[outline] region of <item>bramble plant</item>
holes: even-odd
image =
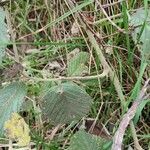
[[[150,85],[150,74],[149,70],[150,50],[150,12],[148,0],[140,1],[132,0],[128,2],[124,1],[114,1],[109,2],[96,0],[76,1],[67,0],[61,1],[42,1],[38,0],[28,1],[10,1],[6,1],[0,2],[0,144],[0,148],[7,148],[10,150],[24,149],[63,150],[121,150],[123,146],[126,149],[136,149],[140,150],[149,148],[148,141],[150,137],[148,124],[149,116],[149,107],[150,97],[149,93]]]

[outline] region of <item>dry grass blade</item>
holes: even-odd
[[[123,32],[124,34],[123,30],[114,23],[107,14],[106,12],[99,1],[97,0],[96,1],[98,5],[99,5],[101,10],[111,24],[118,29],[119,32]]]
[[[138,107],[143,100],[147,99],[150,95],[149,93],[147,93],[148,88],[150,88],[150,79],[146,81],[145,84],[141,90],[138,97],[137,98],[134,102],[131,107],[127,112],[128,113],[124,114],[122,121],[120,123],[119,127],[114,136],[112,148],[111,150],[121,150],[122,143],[124,134],[125,134],[125,131],[130,122],[134,116]]]
[[[137,137],[135,127],[133,121],[131,121],[130,124],[130,126],[133,138],[134,142],[134,147],[138,150],[143,150],[143,149],[140,145]]]

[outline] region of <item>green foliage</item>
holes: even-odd
[[[80,52],[76,55],[69,61],[68,66],[67,73],[68,71],[68,76],[78,76],[82,75],[88,71],[88,69],[86,65],[85,64],[89,59],[89,54],[86,52]]]
[[[136,11],[136,12],[131,15],[130,21],[130,25],[136,27],[141,26],[144,22],[146,18],[146,11],[143,9],[141,8]],[[146,21],[149,21],[150,14],[148,14],[147,18],[148,20]]]
[[[92,101],[91,97],[80,87],[73,83],[69,82],[67,83],[63,83],[57,86],[51,87],[49,90],[43,98],[42,108],[42,112],[51,120],[56,124],[61,123],[66,123],[70,122],[74,120],[78,120],[85,116],[88,112],[89,112]]]
[[[51,87],[56,86],[56,83],[52,82],[45,82],[41,85],[40,94],[40,98],[41,98],[48,92]]]
[[[110,146],[108,142],[111,142],[109,141],[108,141],[97,136],[93,135],[90,134],[85,132],[86,131],[80,131],[75,134],[74,135],[71,139],[70,146],[67,150],[107,150],[105,149],[109,150],[110,149],[109,146]]]
[[[150,99],[149,99],[142,101],[140,105],[139,106],[134,118],[134,123],[136,124],[138,121],[141,115],[142,111],[144,108],[146,104],[150,104]]]
[[[146,11],[144,9],[140,9],[138,10],[132,15],[131,16],[130,22],[130,26],[134,27],[134,29],[132,33],[132,36],[135,43],[139,43],[139,46],[143,56],[148,60],[150,55],[150,48],[149,50],[150,44],[150,10],[148,10],[147,18],[146,15]]]
[[[7,31],[7,27],[5,21],[5,17],[6,15],[4,10],[2,10],[4,9],[0,7],[0,66],[2,62],[2,58],[3,58],[5,53],[5,49],[9,41],[9,36]]]
[[[0,112],[0,134],[1,134],[3,130],[3,126],[5,122],[6,121],[7,121],[13,112],[18,112],[20,109],[22,104],[27,91],[26,88],[26,86],[22,83],[18,82],[14,82],[0,90],[0,107],[1,105]]]
[[[60,1],[62,2],[33,0],[34,1],[19,1],[17,2],[6,0],[8,2],[6,7],[8,15],[10,31],[12,27],[13,32],[16,36],[10,38],[14,40],[7,50],[7,55],[6,59],[2,59],[4,55],[9,39],[5,17],[6,15],[4,10],[0,7],[0,80],[0,86],[11,81],[16,79],[25,81],[28,89],[28,97],[26,101],[22,101],[26,93],[26,88],[24,84],[19,82],[11,83],[0,90],[0,134],[2,134],[3,126],[4,122],[9,118],[12,112],[21,111],[21,113],[30,124],[32,139],[36,149],[53,150],[63,149],[74,150],[109,150],[111,142],[94,135],[88,133],[84,131],[75,131],[80,119],[87,116],[93,118],[106,125],[111,136],[119,124],[118,119],[120,119],[124,113],[122,110],[119,98],[120,94],[115,91],[119,89],[123,93],[127,103],[125,111],[127,111],[132,100],[136,99],[140,91],[143,81],[149,78],[148,64],[150,53],[149,47],[150,39],[150,12],[147,6],[143,9],[138,9],[148,0],[140,1],[134,0],[115,3],[106,2],[104,3],[99,1],[107,14],[108,18],[97,2],[95,6],[94,0],[76,1],[76,3],[70,0]],[[143,149],[148,149],[147,145],[149,136],[147,135],[148,127],[148,115],[149,105],[149,100],[145,100],[140,105],[135,115],[134,120],[135,125],[139,121],[138,127],[142,128],[141,132],[138,132],[137,137],[140,139]],[[111,83],[108,77],[100,78],[97,77],[105,68],[102,62],[106,60],[114,72],[107,74],[114,76],[115,71],[121,83],[117,83],[115,77]],[[16,60],[14,53],[14,47],[19,57],[19,64],[23,66],[23,72],[17,74],[13,79],[5,78],[7,69],[11,71],[8,74],[15,71],[13,65]],[[131,144],[132,140],[131,132],[129,129],[124,136],[123,146],[127,147]],[[77,24],[76,28],[81,31],[74,34],[72,30],[75,22]],[[51,66],[50,64],[56,61],[59,65],[60,69]],[[91,80],[86,78],[87,75],[91,76],[95,75],[95,78]],[[0,144],[8,146],[7,141],[3,140]],[[83,88],[74,83],[82,84],[86,89],[87,94]],[[102,129],[97,125],[93,128],[97,131]],[[72,78],[73,83],[66,81],[68,77]],[[73,80],[76,76],[83,78],[80,80]],[[89,30],[93,35],[92,41],[88,32]],[[90,64],[89,64],[91,52],[93,56]],[[64,126],[55,126],[56,124],[67,124]],[[101,53],[103,54],[105,59],[100,58]],[[77,20],[77,12],[81,18]],[[85,122],[85,126],[87,130],[89,126]],[[130,38],[130,32],[133,38],[132,42]],[[113,53],[107,53],[109,49]],[[140,124],[140,116],[143,120]],[[74,53],[75,48],[79,51]],[[91,106],[93,97],[94,104]],[[48,122],[45,118],[50,120],[52,122]],[[0,5],[5,3],[3,0]],[[132,26],[134,30],[130,30]],[[113,83],[116,85],[114,89]],[[85,23],[85,28],[82,23]]]
[[[148,9],[147,11],[141,8],[136,11],[136,12],[131,15],[130,21],[129,23],[134,29],[131,34],[133,39],[134,43],[138,45],[140,51],[142,56],[141,59],[141,63],[140,67],[139,74],[137,81],[132,91],[129,102],[132,100],[136,99],[136,98],[138,95],[140,88],[142,80],[142,78],[144,74],[146,68],[148,64],[147,62],[148,62],[150,55],[150,48],[149,50],[150,44],[150,12]]]

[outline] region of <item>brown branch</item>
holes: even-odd
[[[120,123],[119,127],[114,136],[112,148],[111,150],[121,150],[122,140],[123,142],[123,137],[125,133],[125,131],[130,122],[133,118],[135,115],[136,111],[143,100],[147,99],[150,95],[150,93],[146,94],[148,93],[146,93],[148,88],[150,88],[150,79],[146,81],[145,84],[141,90],[139,95],[135,101],[133,103],[131,107],[123,117],[121,122]]]

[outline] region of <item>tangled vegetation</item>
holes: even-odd
[[[19,150],[120,150],[124,149],[133,150],[146,150],[150,149],[150,81],[150,15],[149,0],[48,0],[5,0],[0,2],[0,108],[0,149]]]

